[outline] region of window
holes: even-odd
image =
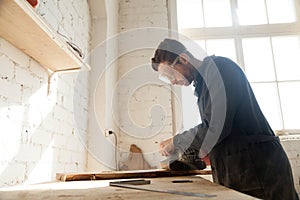
[[[285,130],[291,132],[299,132],[300,128],[300,37],[300,24],[299,17],[300,10],[299,2],[294,0],[177,0],[177,8],[178,28],[180,33],[194,40],[210,55],[214,54],[231,58],[241,66],[245,72],[252,86],[260,106],[271,126],[275,130]]]

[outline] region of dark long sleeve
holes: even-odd
[[[208,59],[203,62],[199,69],[200,76],[197,81],[195,91],[198,95],[198,105],[200,112],[202,123],[174,137],[174,146],[184,151],[189,147],[196,148],[208,153],[217,143],[219,143],[229,135],[232,131],[232,124],[243,95],[241,88],[245,81],[245,77],[241,69],[234,63],[228,59],[219,57],[215,59]]]
[[[261,199],[299,199],[295,190],[292,173],[288,158],[285,153],[277,137],[275,137],[273,132],[261,110],[249,83],[242,70],[233,62],[225,58],[212,56],[213,62],[209,62],[205,60],[199,69],[201,76],[197,80],[195,91],[198,95],[198,104],[201,116],[202,123],[191,129],[175,136],[173,141],[175,146],[183,151],[189,147],[200,149],[201,157],[209,153],[212,172],[214,182]],[[218,80],[220,75],[223,81]]]

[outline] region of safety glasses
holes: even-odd
[[[171,83],[174,82],[175,79],[174,72],[167,72],[169,73],[165,73],[159,74],[159,77],[158,78],[165,83],[169,84],[173,84]],[[179,56],[175,57],[177,58],[168,66],[172,68],[172,70],[176,70],[174,68],[174,65],[178,62],[179,58]]]

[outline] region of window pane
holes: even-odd
[[[267,3],[268,13],[269,22],[270,24],[275,23],[288,23],[295,22],[296,20],[294,5],[294,0],[266,0]]]
[[[212,55],[214,54],[217,56],[222,56],[227,57],[231,59],[236,62],[237,62],[236,55],[236,51],[234,41],[234,39],[218,39],[214,40],[207,40],[206,44],[207,48],[207,53],[208,55]]]
[[[177,9],[178,27],[179,29],[184,28],[199,28],[204,26],[203,24],[202,5],[202,1],[200,0],[177,0]]]
[[[230,5],[230,1],[228,0],[204,0],[203,3],[204,8],[204,12],[205,26],[208,27],[221,27],[230,26],[232,25],[231,10]]]
[[[243,39],[242,42],[244,58],[245,67],[245,71],[249,80],[249,81],[253,82],[260,81],[275,81],[275,77],[274,66],[273,62],[272,51],[270,42],[270,38],[266,37],[267,38],[251,38]]]
[[[267,24],[267,19],[266,12],[265,1],[263,0],[238,0],[238,7],[237,11],[240,25],[252,25],[263,24]]]
[[[300,103],[299,105],[300,99],[300,82],[286,82],[284,83],[279,83],[279,91],[280,95],[283,114],[284,120],[285,129],[300,129],[300,119],[299,115],[300,111]]]
[[[206,49],[204,48],[205,46],[205,40],[196,40],[198,41],[187,39],[186,37],[180,36],[179,35],[180,43],[181,41],[184,45],[194,57],[201,60],[205,57],[207,56]]]
[[[254,92],[261,109],[268,121],[273,130],[280,130],[283,128],[282,123],[280,117],[281,116],[280,112],[280,108],[278,99],[276,83],[260,83],[254,84],[253,82],[252,87]]]
[[[285,36],[281,37],[273,37],[272,40],[274,55],[277,77],[279,81],[286,80],[300,80],[300,37],[298,36]]]
[[[197,104],[197,99],[195,95],[194,94],[194,87],[192,86],[188,86],[190,87],[181,87],[182,97],[182,112],[183,118],[182,116],[183,126],[183,130],[187,130],[201,123],[201,120],[198,107]]]
[[[195,41],[202,49],[206,51],[206,49],[205,40],[195,40]]]

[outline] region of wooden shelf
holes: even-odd
[[[86,70],[90,69],[89,65],[83,62],[82,58],[79,55],[67,42],[58,35],[32,7],[26,0],[0,0],[0,36],[14,45],[28,55],[33,58],[43,66],[54,72],[58,71],[75,70]]]

